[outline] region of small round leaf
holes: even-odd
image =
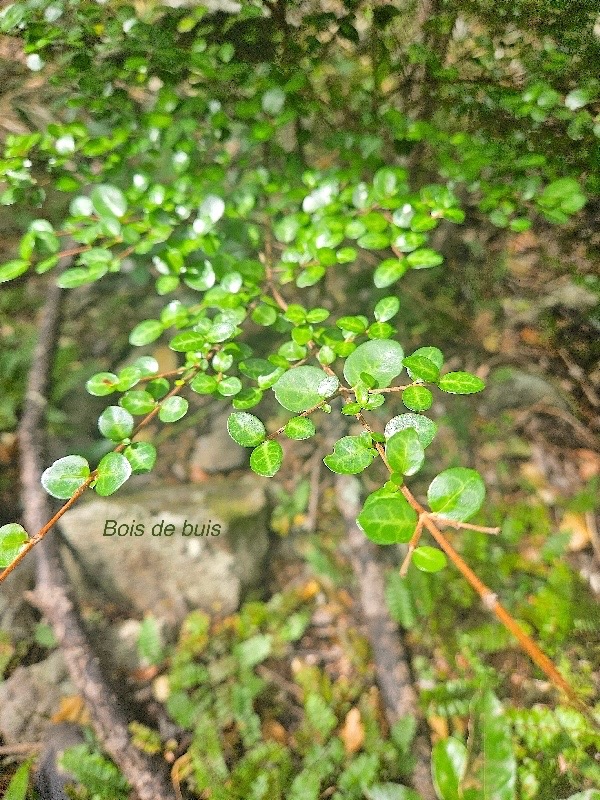
[[[0,568],[5,568],[14,561],[28,541],[29,537],[26,531],[21,525],[14,523],[10,523],[0,527]]]
[[[189,403],[186,399],[178,396],[171,396],[162,402],[159,412],[159,418],[162,422],[169,423],[175,422],[182,418],[187,412]]]
[[[484,381],[468,372],[450,372],[440,378],[439,383],[439,388],[447,393],[456,394],[470,394],[482,391],[485,387]]]
[[[314,435],[316,431],[313,421],[306,417],[294,417],[288,421],[284,429],[284,432],[287,437],[294,440],[302,440],[307,439]]]
[[[398,431],[388,439],[386,446],[386,456],[389,464],[393,471],[401,473],[408,476],[415,474],[420,468],[424,460],[424,449],[414,428],[408,427],[403,430]]]
[[[324,399],[319,390],[327,376],[321,369],[311,366],[300,366],[286,371],[272,387],[277,400],[285,409],[295,412],[305,411],[318,404]]]
[[[156,340],[162,333],[164,329],[164,325],[159,320],[144,320],[137,325],[131,332],[129,336],[129,344],[136,346],[143,346]]]
[[[98,422],[99,429],[103,436],[113,441],[120,441],[130,436],[133,430],[134,422],[132,415],[125,409],[119,406],[109,406],[100,416]]]
[[[407,413],[392,418],[387,424],[385,428],[384,434],[386,438],[390,438],[397,432],[409,428],[414,428],[423,448],[427,447],[433,440],[437,431],[437,425],[427,417],[416,414]]]
[[[485,497],[485,486],[481,477],[476,470],[458,467],[448,469],[436,476],[430,485],[427,494],[429,504],[432,511],[450,519],[461,521],[466,521],[474,515],[480,508]]]
[[[422,571],[431,573],[438,572],[447,566],[447,559],[444,553],[439,549],[429,546],[422,546],[415,549],[413,553],[412,560],[415,566]]]
[[[130,464],[134,474],[142,474],[150,472],[153,468],[156,460],[157,454],[156,448],[151,443],[141,441],[139,442],[134,442],[125,449],[124,454]]]
[[[277,441],[271,440],[267,440],[258,445],[252,452],[250,458],[250,467],[256,473],[262,476],[271,477],[277,473],[281,466],[283,459],[283,449]]]
[[[227,421],[227,430],[232,439],[238,444],[244,447],[255,447],[265,440],[266,430],[264,425],[261,420],[252,414],[242,411],[232,412]]]
[[[122,453],[110,452],[103,457],[97,467],[97,478],[94,488],[98,495],[107,496],[111,495],[115,492],[125,483],[132,473],[132,467],[128,459]]]
[[[41,480],[42,486],[51,495],[59,499],[68,499],[85,483],[90,474],[89,464],[83,457],[72,455],[57,460],[42,473]]]
[[[407,387],[402,393],[402,401],[405,406],[413,411],[423,411],[428,409],[431,407],[433,400],[433,395],[427,388],[419,385]]]
[[[417,513],[409,504],[402,494],[397,494],[368,498],[357,520],[359,526],[370,540],[378,544],[390,544],[409,541],[414,531],[417,520]]]
[[[375,339],[359,345],[348,357],[344,366],[344,376],[351,386],[355,386],[360,379],[361,373],[367,373],[375,378],[379,388],[387,388],[394,378],[399,375],[403,368],[402,363],[404,353],[400,344],[392,340],[386,339]]]
[[[105,372],[94,374],[86,383],[86,389],[91,395],[98,396],[104,396],[113,393],[116,389],[119,379],[116,374]]]

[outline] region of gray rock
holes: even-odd
[[[36,613],[34,609],[25,599],[24,592],[33,589],[35,568],[34,559],[25,559],[6,579],[2,584],[0,592],[0,629],[8,634],[13,642],[29,637],[36,621]]]
[[[479,409],[483,416],[490,418],[500,413],[513,409],[527,408],[538,403],[553,407],[567,410],[569,406],[568,402],[564,395],[551,383],[538,376],[510,367],[501,367],[491,373],[486,390]]]
[[[59,651],[55,651],[43,661],[26,667],[18,667],[5,682],[0,683],[0,734],[8,744],[26,741],[42,741],[50,724],[50,718],[58,709],[62,698],[75,694],[75,690],[70,681],[62,655]]]
[[[243,589],[256,584],[261,580],[262,565],[268,548],[266,496],[263,481],[250,474],[237,479],[217,478],[200,485],[157,485],[137,491],[123,491],[110,498],[88,497],[62,517],[59,523],[63,533],[87,571],[92,573],[103,590],[130,607],[134,616],[148,612],[170,625],[179,623],[191,608],[199,608],[214,613],[230,614],[237,609]],[[73,576],[74,584],[81,597],[88,590],[79,577]],[[142,535],[128,535],[135,527]],[[108,535],[118,529],[122,535]]]
[[[190,467],[192,472],[199,469],[208,473],[215,473],[239,468],[247,463],[248,451],[232,440],[227,431],[226,423],[229,416],[229,412],[213,415],[209,433],[198,438],[190,459]]]

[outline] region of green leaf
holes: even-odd
[[[288,421],[284,428],[284,432],[287,437],[294,440],[302,440],[307,439],[314,435],[316,431],[314,422],[306,417],[294,417]]]
[[[438,796],[442,800],[463,800],[460,791],[460,785],[466,768],[467,758],[467,749],[463,743],[453,737],[435,743],[432,752],[432,775],[435,789]]]
[[[369,539],[378,544],[407,543],[412,536],[417,522],[417,515],[403,495],[395,493],[387,496],[380,495],[368,497],[357,519],[357,523]]]
[[[334,445],[334,452],[323,459],[326,466],[332,471],[338,474],[356,474],[361,472],[370,465],[376,455],[375,451],[370,445],[366,445],[363,436],[346,436],[338,440]]]
[[[421,796],[414,790],[402,785],[390,783],[386,783],[373,786],[364,790],[367,800],[422,800]]]
[[[30,777],[31,765],[28,761],[19,766],[12,777],[4,795],[4,800],[26,800]]]
[[[567,800],[600,800],[600,790],[590,789],[583,792],[575,794],[570,796]]]
[[[161,634],[160,626],[156,618],[152,616],[146,616],[142,622],[139,631],[137,641],[137,649],[139,657],[149,665],[160,665],[164,658],[164,651]]]
[[[162,402],[159,412],[159,417],[160,421],[167,423],[175,422],[182,418],[187,412],[189,404],[186,399],[178,396],[171,396]]]
[[[57,281],[57,286],[67,289],[76,288],[91,283],[100,278],[106,269],[97,271],[76,267],[76,268],[65,270]]]
[[[142,372],[138,367],[132,366],[123,368],[119,373],[118,378],[117,390],[124,392],[130,389],[137,384],[142,376]]]
[[[470,739],[470,757],[462,783],[462,793],[461,800],[517,800],[517,763],[513,749],[510,723],[500,702],[491,691],[487,690],[474,701],[472,707],[472,729]]]
[[[236,326],[232,322],[224,321],[220,322],[214,323],[205,335],[206,340],[212,343],[219,343],[225,341],[233,336],[236,330]],[[172,341],[170,346],[174,349]]]
[[[328,376],[321,369],[311,366],[300,366],[291,369],[284,373],[276,382],[273,387],[276,398],[280,405],[293,412],[301,412],[309,409],[321,402],[324,398],[319,389]]]
[[[277,319],[277,312],[275,308],[265,304],[263,304],[256,307],[252,313],[251,318],[257,324],[264,326],[269,326],[275,323]]]
[[[385,322],[394,317],[398,312],[400,306],[400,302],[398,298],[394,296],[389,296],[379,300],[374,309],[374,317],[380,323]]]
[[[419,385],[407,387],[402,393],[402,403],[408,408],[414,411],[423,411],[429,409],[433,402],[433,395],[427,388]]]
[[[125,483],[132,473],[132,467],[128,459],[122,453],[110,452],[103,457],[97,467],[97,478],[94,488],[98,495],[107,496],[111,495],[115,492]]]
[[[169,343],[169,348],[177,352],[198,352],[202,350],[206,340],[205,336],[195,331],[186,331],[173,337]]]
[[[129,344],[136,346],[144,346],[156,340],[163,332],[164,326],[159,320],[145,320],[136,325],[129,335]]]
[[[361,373],[367,373],[374,377],[380,389],[388,387],[394,378],[399,375],[402,370],[403,350],[400,344],[392,340],[386,339],[376,339],[364,343],[358,346],[347,358],[344,367],[344,376],[351,387],[356,385],[360,379]]]
[[[23,274],[28,270],[30,265],[28,261],[22,260],[13,260],[0,265],[0,283],[7,282],[16,278]]]
[[[485,382],[478,377],[467,372],[450,372],[440,378],[439,383],[439,388],[447,393],[456,394],[470,394],[478,392],[485,388]]]
[[[134,442],[123,451],[130,464],[134,474],[144,474],[150,472],[154,467],[157,455],[156,448],[150,442]]]
[[[0,527],[0,568],[5,568],[18,556],[29,539],[28,535],[24,528],[20,525],[15,523],[10,523]]]
[[[392,618],[401,625],[404,629],[409,630],[417,626],[418,620],[417,613],[411,592],[406,580],[400,576],[396,571],[389,575],[386,587],[386,601]]]
[[[434,250],[426,248],[421,248],[410,253],[406,256],[406,260],[409,266],[413,269],[421,269],[435,267],[443,262],[443,256]]]
[[[93,375],[86,383],[86,389],[91,395],[98,396],[104,396],[113,393],[120,379],[113,373],[104,372]]]
[[[415,474],[420,468],[424,460],[424,449],[414,428],[408,427],[392,435],[387,441],[385,450],[388,462],[393,471],[398,472],[408,476]]]
[[[429,504],[432,511],[450,519],[461,521],[466,521],[474,515],[480,508],[485,497],[485,486],[478,472],[474,470],[460,467],[448,469],[436,476],[430,485],[427,494]]]
[[[154,409],[156,402],[155,398],[147,391],[139,390],[137,391],[129,391],[120,398],[119,404],[133,415],[143,415],[147,414]]]
[[[100,416],[98,422],[99,429],[103,436],[113,441],[120,441],[130,436],[134,427],[134,421],[132,415],[125,409],[119,406],[109,406]]]
[[[249,388],[239,392],[232,401],[233,407],[236,409],[246,409],[254,407],[261,401],[263,393],[261,390],[254,388]]]
[[[399,279],[408,269],[409,265],[406,259],[386,259],[380,263],[375,271],[373,276],[374,284],[377,288],[385,288],[391,285]]]
[[[195,392],[201,394],[210,394],[216,391],[218,384],[215,377],[204,373],[200,373],[191,381],[190,388]]]
[[[267,440],[258,445],[252,452],[250,458],[250,466],[253,471],[262,476],[271,477],[277,473],[281,466],[283,459],[283,449],[277,441],[271,440]]]
[[[170,382],[165,378],[157,378],[146,383],[146,391],[156,400],[158,400],[165,396],[170,390]]]
[[[437,425],[430,419],[421,415],[407,413],[392,418],[386,425],[384,433],[386,438],[390,438],[397,432],[411,427],[415,430],[423,448],[427,447],[433,440],[437,431]]]
[[[238,444],[244,447],[255,447],[265,440],[266,434],[266,430],[264,425],[260,419],[249,413],[241,411],[232,413],[227,420],[227,430],[232,439]]]
[[[90,469],[87,460],[80,456],[73,455],[60,458],[42,473],[41,480],[42,486],[51,495],[59,499],[68,499],[85,483],[90,474]]]
[[[123,217],[127,210],[127,203],[123,194],[117,187],[107,184],[101,184],[93,188],[90,196],[94,209],[100,218],[109,217]]]
[[[439,571],[446,567],[447,563],[447,559],[444,553],[439,549],[429,546],[422,546],[416,548],[413,553],[412,561],[417,568],[424,572],[434,573]]]
[[[437,366],[438,370],[441,370],[444,362],[444,357],[442,352],[437,347],[427,346],[416,349],[412,355],[426,358]]]
[[[420,355],[414,354],[403,359],[403,364],[413,380],[419,379],[425,381],[433,383],[437,382],[439,375],[439,367],[428,358]]]
[[[226,376],[218,383],[217,388],[218,393],[226,397],[232,396],[237,394],[241,391],[242,387],[241,381],[236,376]]]

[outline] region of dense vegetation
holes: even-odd
[[[216,8],[187,4],[23,0],[0,12],[0,30],[21,40],[27,68],[45,76],[52,122],[43,129],[7,136],[1,170],[4,186],[0,200],[25,222],[16,255],[0,267],[0,282],[55,280],[69,291],[101,281],[107,292],[159,295],[155,316],[145,318],[143,302],[128,341],[133,349],[164,340],[182,358],[177,369],[161,375],[155,358],[144,354],[119,371],[88,375],[87,391],[110,402],[97,421],[107,445],[96,467],[81,453],[67,454],[46,468],[41,481],[49,495],[69,501],[89,488],[109,496],[133,476],[153,470],[161,449],[133,437],[152,418],[175,424],[189,412],[188,392],[218,398],[231,410],[227,428],[233,440],[250,449],[249,467],[270,478],[283,467],[282,437],[300,441],[341,429],[324,463],[334,474],[361,474],[380,458],[388,472],[378,471],[357,520],[367,537],[380,545],[409,544],[406,578],[391,577],[388,598],[394,616],[405,630],[421,629],[446,592],[459,609],[464,580],[441,570],[458,556],[439,526],[453,526],[492,588],[498,571],[511,580],[507,549],[540,509],[517,507],[503,544],[490,543],[489,528],[467,522],[483,509],[488,524],[502,524],[502,508],[485,509],[485,481],[461,454],[444,470],[424,458],[439,426],[426,414],[440,395],[471,395],[486,388],[467,342],[445,359],[440,332],[454,313],[470,323],[483,279],[444,270],[460,225],[522,234],[534,226],[574,226],[598,204],[600,35],[597,3],[587,0],[574,8],[547,0],[507,2],[424,0],[409,7],[352,0],[328,3],[258,0]],[[281,658],[305,630],[307,608],[286,593],[265,604],[248,604],[221,635],[207,640],[209,620],[193,614],[168,656],[146,642],[152,664],[169,663],[168,713],[193,735],[183,774],[194,797],[316,799],[328,785],[335,799],[412,800],[417,796],[398,782],[410,779],[410,721],[381,737],[374,708],[353,686],[345,693],[314,672],[296,675],[303,707],[294,745],[263,740],[255,702],[265,687],[253,670],[272,653]],[[500,718],[497,674],[482,657],[506,645],[498,627],[480,621],[449,647],[464,651],[465,677],[423,695],[431,713],[445,718],[473,713],[468,748],[464,731],[441,737],[433,752],[434,781],[439,799],[597,798],[600,768],[592,753],[599,741],[580,708],[515,709]],[[556,607],[567,588],[574,594],[575,579],[551,558],[527,586],[515,585],[515,612],[539,634],[554,657],[582,614]],[[92,750],[72,757],[90,776],[90,796],[127,796],[120,774]],[[34,532],[11,522],[0,529],[0,567],[10,570],[35,546]],[[355,755],[334,732],[359,698],[366,739],[363,753]],[[593,680],[563,661],[559,673],[545,673],[580,702],[593,701]],[[293,416],[270,433],[264,423],[273,399]],[[427,512],[404,481],[423,470]],[[570,618],[563,630],[543,631],[547,607]],[[232,654],[213,686],[209,659]],[[571,772],[566,776],[539,756],[562,754]],[[234,719],[240,740],[228,750],[224,732]],[[453,619],[440,610],[439,629],[450,635]],[[572,280],[597,290],[597,277],[581,274]],[[161,747],[150,731],[138,731],[145,747]],[[471,585],[496,612],[495,599],[470,579]],[[522,596],[534,592],[539,604],[526,613]],[[415,302],[410,293],[413,282],[426,302]],[[419,346],[404,353],[418,329]],[[11,420],[19,394],[3,414]],[[462,286],[449,296],[449,279]],[[429,532],[438,546],[420,541]]]

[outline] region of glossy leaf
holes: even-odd
[[[444,569],[447,565],[447,559],[444,553],[439,549],[429,546],[422,546],[416,548],[413,553],[412,562],[418,569],[424,572],[434,573]]]
[[[189,404],[186,399],[176,395],[166,398],[161,404],[158,416],[161,421],[167,423],[172,423],[177,421],[183,417],[187,412]]]
[[[128,411],[131,415],[144,415],[152,411],[156,404],[156,400],[148,391],[142,390],[136,391],[129,391],[120,399],[119,404]]]
[[[118,442],[130,436],[134,427],[134,421],[132,415],[125,409],[119,406],[109,406],[100,416],[98,422],[99,429],[103,436],[110,440]]]
[[[480,508],[485,497],[485,486],[478,472],[474,470],[460,467],[448,469],[436,476],[430,485],[427,494],[429,505],[431,510],[447,518],[459,521],[466,521],[474,515]]]
[[[206,339],[203,335],[194,331],[187,331],[174,336],[169,343],[169,348],[177,352],[196,352],[201,351]]]
[[[429,409],[433,402],[433,396],[430,390],[423,386],[419,385],[414,385],[406,388],[402,393],[402,403],[408,408],[413,411],[424,411]]]
[[[281,466],[283,459],[283,450],[279,442],[272,440],[267,440],[258,445],[252,452],[250,458],[250,466],[253,471],[259,475],[267,477],[271,477],[277,473]]]
[[[509,721],[501,704],[492,691],[486,690],[472,704],[472,723],[470,741],[470,755],[463,780],[461,800],[517,800],[517,761],[514,753]]]
[[[302,440],[307,439],[314,435],[316,431],[314,423],[312,420],[306,417],[294,417],[288,421],[284,428],[284,432],[287,437],[294,440]]]
[[[424,449],[414,428],[408,427],[393,434],[387,441],[385,449],[387,460],[392,470],[407,476],[413,475],[419,470],[423,463],[424,459]]]
[[[439,368],[435,363],[425,356],[414,354],[403,359],[403,363],[412,380],[421,380],[433,383],[437,382],[439,375]]]
[[[91,395],[98,396],[105,396],[114,392],[115,391],[119,381],[118,377],[113,373],[104,372],[93,375],[86,383],[86,389]]]
[[[87,460],[80,456],[73,455],[60,458],[42,473],[41,480],[42,486],[51,496],[61,499],[68,499],[85,483],[90,474],[90,469]]]
[[[434,746],[432,752],[432,775],[435,789],[440,800],[462,800],[460,789],[460,784],[466,768],[467,758],[467,749],[463,743],[457,739],[451,737],[437,742]]]
[[[264,425],[260,419],[253,415],[246,412],[241,411],[232,413],[227,420],[227,430],[232,439],[238,444],[244,447],[255,447],[261,443],[266,437],[266,430]]]
[[[374,317],[379,322],[385,322],[393,318],[398,313],[400,305],[400,302],[398,298],[394,296],[389,296],[379,300],[374,309]]]
[[[359,382],[362,373],[366,373],[372,376],[377,382],[379,388],[385,388],[389,386],[394,378],[398,376],[402,370],[403,350],[400,344],[392,340],[386,339],[379,339],[366,342],[358,346],[347,358],[344,367],[344,375],[349,385],[354,386]]]
[[[10,523],[0,527],[0,568],[5,568],[16,558],[23,549],[29,539],[28,534],[22,526],[16,523]]]
[[[440,378],[439,383],[439,388],[447,393],[456,394],[470,394],[482,391],[485,387],[485,382],[476,376],[466,372],[450,372]]]
[[[95,211],[100,218],[108,216],[121,217],[127,212],[127,203],[123,194],[117,187],[107,184],[102,184],[95,187],[92,191],[90,197]]]
[[[115,492],[125,483],[132,473],[132,467],[128,459],[122,453],[110,452],[103,457],[97,467],[97,478],[94,488],[97,493],[102,496],[107,496],[111,495]]]
[[[155,446],[148,442],[139,441],[141,442],[134,442],[124,449],[124,454],[131,466],[133,474],[142,474],[150,472],[153,468],[156,462],[157,452]]]
[[[144,320],[137,325],[131,332],[129,336],[129,343],[135,346],[144,346],[156,340],[162,334],[164,327],[160,321],[156,320]]]
[[[326,466],[332,471],[339,474],[356,474],[361,472],[370,465],[376,455],[375,451],[370,445],[366,445],[363,436],[348,436],[340,438],[335,444],[333,453],[325,457],[323,460]]]
[[[384,431],[385,437],[389,438],[397,432],[411,427],[415,430],[423,448],[427,447],[433,440],[437,431],[437,425],[427,417],[417,414],[406,413],[392,418],[387,424]]]
[[[323,397],[318,390],[327,376],[320,368],[306,365],[294,368],[289,370],[282,375],[273,386],[275,396],[280,405],[293,412],[301,412],[307,410],[321,402]]]
[[[395,493],[392,495],[371,497],[366,500],[362,510],[357,519],[357,523],[369,539],[378,544],[407,543],[413,535],[417,521],[417,514],[402,494]]]

